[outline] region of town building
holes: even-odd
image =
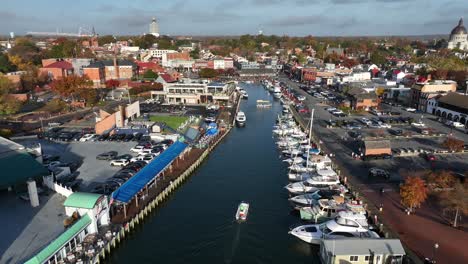
[[[74,74],[74,69],[72,64],[66,61],[62,60],[58,60],[39,69],[40,74],[46,73],[52,81],[53,80],[54,80],[62,78]]]
[[[161,66],[158,64],[154,62],[148,62],[136,61],[137,66],[139,75],[143,75],[146,71],[150,70],[156,73],[160,74],[165,72],[165,69]]]
[[[460,18],[458,25],[452,30],[449,38],[448,45],[448,49],[452,49],[457,48],[461,50],[467,50],[468,52],[468,34],[466,29],[463,24],[463,20],[464,19]]]
[[[97,135],[98,134],[111,133],[114,129],[119,128],[123,128],[127,126],[128,122],[140,116],[140,107],[139,100],[135,102],[130,104],[124,105],[118,105],[117,109],[113,108],[107,109],[100,109],[98,118],[96,117],[95,131]]]
[[[176,50],[172,50],[156,49],[149,49],[147,52],[150,57],[157,58],[161,59],[163,56],[163,54],[172,53],[177,53],[177,51]]]
[[[438,80],[422,83],[416,83],[411,89],[410,106],[411,106],[423,112],[427,112],[427,100],[433,96],[439,94],[444,94],[450,92],[455,92],[457,87],[456,82],[448,80]]]
[[[354,87],[350,89],[349,89],[347,93],[349,99],[351,104],[351,108],[357,110],[368,110],[371,108],[376,108],[379,106],[380,102],[380,98],[376,95],[374,91],[369,92],[362,88],[358,87]]]
[[[152,21],[149,26],[149,34],[154,35],[152,36],[158,37],[160,36],[159,31],[159,25],[155,17],[154,18],[153,16]]]
[[[235,83],[208,83],[191,80],[185,80],[184,82],[170,83],[164,85],[163,91],[152,91],[151,94],[152,98],[163,101],[170,104],[204,105],[213,103],[218,104],[227,104],[228,101],[234,99]]]
[[[174,65],[177,64],[173,62],[176,61],[180,62],[179,63],[182,61],[192,61],[192,65],[190,65],[190,68],[194,67],[193,66],[193,62],[194,61],[190,60],[190,54],[186,52],[176,52],[172,53],[166,53],[162,54],[162,66],[165,67],[174,67]],[[179,65],[175,66],[176,67],[179,67],[177,66]]]
[[[108,80],[113,79],[130,79],[133,77],[138,75],[138,66],[134,62],[127,60],[117,60],[117,69],[115,69],[114,62],[113,60],[105,60],[103,61],[97,61],[92,63],[84,68],[84,72],[95,84],[99,83],[103,83]]]
[[[468,126],[468,95],[460,94],[455,92],[451,92],[446,95],[441,97],[438,99],[434,114],[443,118],[449,120],[456,122],[460,122],[466,126]]]
[[[338,239],[334,240],[330,239],[325,239],[321,241],[320,248],[320,253],[319,253],[322,263],[333,264],[353,263],[358,264],[364,264],[373,263],[380,264],[384,263],[399,264],[403,263],[403,258],[406,254],[400,240],[396,239],[366,239],[361,238],[357,239]]]
[[[87,76],[93,83],[93,88],[98,88],[105,83],[106,79],[105,72],[105,67],[103,63],[93,63],[83,68],[83,74]]]

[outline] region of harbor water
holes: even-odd
[[[274,263],[318,263],[318,248],[309,245],[288,234],[289,228],[300,223],[299,217],[289,204],[287,191],[283,188],[287,183],[287,167],[281,160],[272,135],[272,129],[277,115],[282,110],[279,101],[273,101],[272,109],[256,109],[256,99],[273,100],[272,96],[260,85],[247,84],[243,86],[249,94],[249,99],[242,102],[240,109],[246,113],[247,119],[246,126],[241,128],[236,127],[210,155],[201,167],[151,216],[113,251],[107,262],[112,263]],[[247,221],[243,223],[237,223],[234,219],[238,205],[242,200],[251,204]]]

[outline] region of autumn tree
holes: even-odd
[[[457,139],[453,137],[448,137],[442,144],[442,146],[446,148],[450,151],[455,152],[459,152],[463,150],[464,148],[464,141],[462,140]]]
[[[404,184],[400,188],[401,203],[412,211],[415,207],[419,207],[427,198],[427,189],[424,181],[419,177],[407,177]]]
[[[47,83],[48,83],[49,79],[49,77],[46,72],[40,72],[37,67],[33,65],[30,65],[25,68],[26,73],[22,74],[20,77],[21,86],[23,91],[26,92],[33,92],[36,87],[41,87]]]
[[[89,79],[87,76],[82,76],[71,75],[55,80],[51,83],[51,88],[56,92],[57,92],[63,96],[68,96],[72,95],[81,89],[84,89],[92,87],[93,83]]]
[[[455,215],[453,223],[453,227],[457,227],[458,220],[460,213],[468,214],[468,184],[463,184],[457,181],[454,185],[452,190],[448,191],[441,192],[439,195],[439,200],[442,205],[451,210],[455,211]]]
[[[446,190],[450,188],[452,188],[456,181],[456,179],[452,174],[451,172],[443,170],[444,171],[436,171],[438,172],[429,171],[427,172],[427,176],[426,181],[428,186],[431,190],[436,191]]]
[[[111,80],[107,80],[105,83],[106,88],[114,88],[119,87],[120,83],[119,81],[114,79],[109,79]]]
[[[51,113],[58,113],[69,110],[69,105],[65,102],[58,98],[55,98],[50,101],[43,107],[40,109],[43,111]]]

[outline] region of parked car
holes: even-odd
[[[436,156],[430,153],[423,153],[421,154],[423,158],[427,161],[436,161]]]
[[[145,145],[139,145],[141,144],[137,145],[134,147],[129,150],[133,152],[140,153],[145,147]]]
[[[98,136],[97,140],[100,141],[104,141],[108,139],[109,138],[109,134],[105,133],[106,134],[100,134],[102,135]]]
[[[366,125],[370,125],[372,122],[368,119],[363,117],[363,118],[358,119],[360,122]]]
[[[393,135],[400,136],[404,133],[403,132],[401,129],[389,129],[388,132]]]
[[[423,122],[419,121],[417,122],[415,122],[411,123],[412,126],[417,127],[425,127],[426,126]]]
[[[378,168],[374,167],[369,169],[369,177],[383,177],[387,179],[391,178],[390,177],[390,175],[388,171]]]
[[[360,132],[354,131],[349,131],[348,133],[350,137],[357,139],[358,139],[362,138],[362,134]]]
[[[122,167],[126,166],[129,162],[129,160],[125,159],[113,159],[115,160],[111,160],[110,163],[111,166],[118,166]]]
[[[114,159],[117,155],[118,153],[115,151],[110,151],[108,152],[107,152],[100,154],[96,157],[96,159],[101,160],[110,160]]]
[[[133,138],[132,141],[139,141],[143,135],[144,134],[140,132],[136,132],[138,133],[135,133]]]
[[[307,98],[303,95],[298,95],[297,98],[297,100],[301,101],[305,101],[306,99]]]
[[[461,122],[447,121],[446,124],[447,125],[451,127],[458,128],[464,128],[464,124],[460,123]]]
[[[134,135],[132,134],[127,134],[123,140],[124,142],[128,142],[132,140],[134,137]]]
[[[89,141],[95,137],[95,135],[93,134],[86,134],[82,136],[79,140],[80,142],[84,142]]]
[[[352,122],[348,123],[345,127],[347,129],[352,129],[350,130],[355,129],[362,129],[362,126],[358,125],[357,123]]]
[[[120,155],[114,158],[117,160],[118,159],[123,159],[130,160],[133,156],[129,154],[124,154]]]
[[[409,108],[404,108],[404,110],[408,112],[414,113],[418,110],[413,108],[407,107]]]

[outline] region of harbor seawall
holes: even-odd
[[[119,246],[129,234],[137,229],[151,214],[155,212],[160,205],[176,190],[191,176],[193,172],[201,166],[204,161],[209,155],[222,141],[230,132],[233,126],[234,125],[229,125],[224,132],[217,137],[201,154],[193,163],[174,180],[143,208],[117,232],[109,242],[99,250],[94,258],[93,263],[102,263],[112,254],[112,250]],[[236,107],[231,115],[233,118],[239,109],[241,100],[238,97]],[[234,124],[234,120],[233,122],[228,124]]]

